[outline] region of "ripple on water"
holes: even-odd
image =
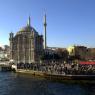
[[[0,95],[95,95],[95,84],[84,84],[68,83],[61,83],[48,81],[44,79],[31,76],[24,75],[20,75],[13,73],[0,73]]]

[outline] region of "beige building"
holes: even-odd
[[[31,21],[30,17],[29,17],[27,25],[19,30],[16,34],[14,37],[14,35],[11,31],[10,35],[10,39],[9,37],[10,43],[10,60],[13,60],[17,63],[23,62],[24,63],[28,63],[39,62],[41,53],[42,53],[43,49],[43,37],[42,35],[38,35],[40,34],[32,27],[30,23],[32,23],[29,21]]]
[[[73,45],[75,46],[71,46],[67,48],[67,50],[70,56],[78,56],[82,59],[86,59],[88,54],[88,51],[87,47],[83,46],[77,46]]]
[[[90,60],[94,60],[95,62],[95,48],[88,48],[89,53],[88,56],[89,61]]]

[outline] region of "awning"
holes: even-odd
[[[83,65],[87,64],[85,65],[95,65],[95,61],[83,61],[79,62],[79,64]]]

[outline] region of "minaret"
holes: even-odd
[[[18,55],[18,64],[20,61],[20,42],[19,44],[20,39],[18,35],[18,42],[17,49],[18,53],[17,51]]]
[[[10,35],[10,39],[9,37],[10,43],[10,59],[13,59],[13,39],[14,35],[11,31]]]
[[[29,16],[27,24],[27,26],[31,26],[31,20],[30,16]]]
[[[47,43],[46,38],[47,40],[46,34],[46,30],[47,24],[46,19],[46,15],[45,13],[44,20],[44,49],[46,49],[47,45]]]

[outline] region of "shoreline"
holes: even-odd
[[[17,68],[16,73],[29,74],[34,76],[38,76],[44,78],[52,80],[64,81],[65,80],[95,80],[95,75],[67,75],[57,74],[53,74],[40,71],[28,70],[18,69]]]

